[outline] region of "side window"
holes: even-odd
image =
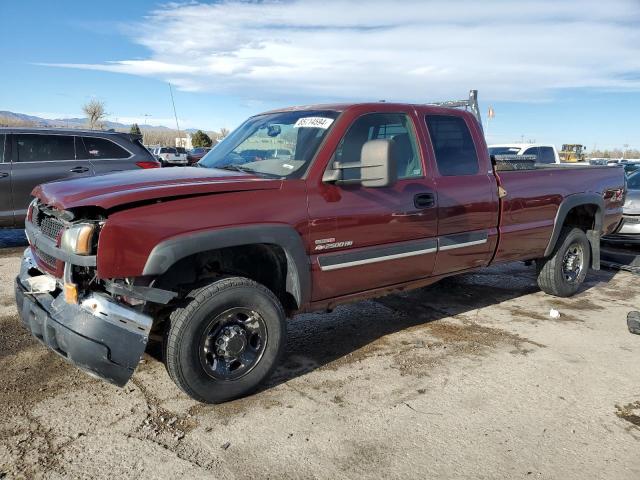
[[[350,163],[359,162],[362,148],[367,141],[377,139],[393,139],[397,164],[398,179],[418,177],[423,176],[422,163],[418,151],[416,138],[410,119],[406,114],[390,113],[372,113],[358,118],[350,127],[338,146],[333,160],[343,163]],[[353,179],[360,178],[360,169],[345,169],[343,173],[345,179]]]
[[[74,141],[73,136],[57,135],[18,134],[15,135],[17,150],[15,159],[19,162],[31,162],[50,161],[71,160],[75,160]]]
[[[479,164],[477,154],[473,140],[465,121],[462,117],[445,115],[427,115],[425,118],[433,146],[439,173],[444,176],[470,175],[477,174],[479,170]]]
[[[555,155],[553,149],[550,147],[540,147],[539,150],[538,163],[551,164],[555,163]]]
[[[128,158],[132,155],[126,150],[115,143],[105,138],[87,137],[81,137],[85,147],[87,159],[117,159]]]
[[[531,147],[529,148],[523,152],[523,155],[532,155],[536,156],[536,161],[539,162],[540,162],[539,155],[540,155],[538,147]]]

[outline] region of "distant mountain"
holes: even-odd
[[[0,111],[0,118],[3,117],[15,122],[27,122],[32,123],[39,127],[56,128],[87,128],[88,122],[86,118],[47,119],[40,117],[8,111]],[[132,125],[117,122],[107,121],[103,121],[104,129],[129,130]],[[175,129],[159,125],[139,125],[141,129],[152,130],[175,130]],[[189,133],[194,133],[197,129],[184,129],[183,131]]]

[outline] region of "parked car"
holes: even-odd
[[[640,162],[626,162],[622,165],[624,165],[624,170],[626,175],[628,176],[637,171],[640,170]]]
[[[212,149],[209,147],[196,147],[188,152],[187,157],[188,163],[191,164],[197,163],[202,157],[208,153]]]
[[[187,164],[187,157],[186,153],[179,153],[176,147],[156,147],[153,151],[153,153],[160,163],[164,166],[177,166],[175,165],[183,166]]]
[[[590,268],[599,268],[600,235],[611,233],[620,222],[624,193],[623,169],[611,167],[537,165],[526,171],[498,171],[492,164],[479,123],[470,112],[434,106],[385,103],[365,103],[277,110],[250,118],[198,163],[198,168],[160,169],[144,174],[135,172],[42,185],[35,189],[27,223],[29,242],[15,286],[17,307],[28,330],[67,360],[117,385],[124,385],[135,371],[149,338],[164,338],[163,355],[169,375],[182,390],[199,402],[222,402],[250,393],[273,371],[285,348],[286,318],[300,312],[325,311],[346,303],[428,285],[444,277],[510,261],[536,261],[538,286],[548,294],[566,298],[578,291]]]
[[[22,227],[33,188],[38,184],[66,178],[86,177],[109,172],[159,167],[159,164],[142,145],[139,137],[124,133],[58,129],[18,128],[0,128],[0,227]]]
[[[522,143],[516,143],[512,144],[501,144],[489,145],[488,149],[490,155],[532,155],[536,157],[536,163],[543,164],[561,163],[558,151],[557,150],[554,145]]]
[[[605,237],[604,240],[609,243],[628,244],[640,244],[640,171],[636,171],[627,176],[627,189],[625,202],[623,208],[623,214],[621,222],[615,232]]]

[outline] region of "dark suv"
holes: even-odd
[[[22,227],[31,196],[31,191],[36,185],[54,180],[94,175],[116,171],[160,167],[159,163],[148,150],[143,147],[138,136],[123,133],[99,131],[24,128],[0,128],[0,227]]]

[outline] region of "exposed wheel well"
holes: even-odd
[[[293,294],[287,291],[287,258],[285,252],[280,246],[271,244],[251,244],[217,249],[197,253],[181,259],[172,266],[163,274],[157,278],[154,284],[159,288],[181,292],[185,292],[214,278],[218,278],[227,275],[234,275],[249,278],[265,286],[275,294],[282,304],[286,312],[290,313],[299,308]]]
[[[572,208],[567,214],[563,225],[567,227],[576,227],[586,232],[589,230],[593,230],[595,226],[596,214],[599,208],[596,204],[583,204]]]

